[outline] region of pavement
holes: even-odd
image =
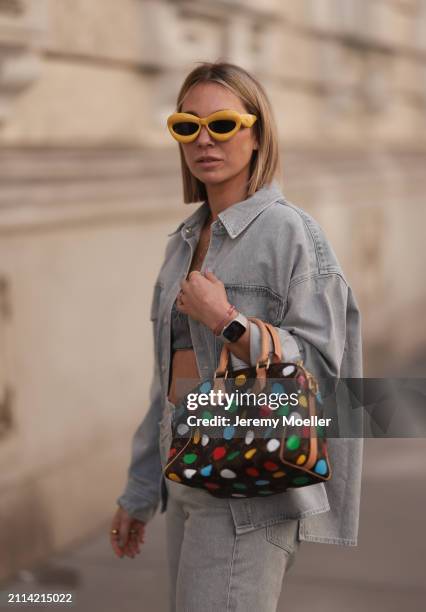
[[[278,612],[300,611],[331,612],[423,612],[426,608],[426,537],[425,533],[426,481],[424,466],[426,455],[426,440],[413,438],[397,439],[365,439],[365,448],[359,543],[358,547],[351,547],[302,542],[296,561],[284,578]],[[64,553],[53,556],[42,565],[32,570],[22,569],[13,581],[1,586],[3,597],[0,610],[29,607],[16,604],[4,605],[5,592],[70,592],[73,596],[73,606],[61,604],[61,609],[70,607],[77,612],[167,612],[167,582],[165,528],[164,515],[157,514],[147,528],[145,541],[140,554],[133,558],[117,559],[110,548],[107,535],[110,523],[101,525],[92,538]],[[30,608],[47,610],[58,609],[59,605],[34,605]]]

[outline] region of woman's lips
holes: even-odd
[[[206,169],[215,167],[222,163],[222,160],[210,160],[206,161],[202,160],[197,162],[196,162],[199,166]]]

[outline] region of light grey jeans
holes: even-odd
[[[251,609],[260,612],[276,612],[284,575],[293,564],[300,545],[298,537],[298,519],[292,519],[255,529],[243,534],[237,534],[230,505],[227,499],[219,499],[200,489],[191,488],[166,479],[168,498],[166,522],[169,575],[170,612],[246,612]],[[165,414],[160,426],[162,461],[167,457],[171,442],[171,413],[175,406],[167,400]]]

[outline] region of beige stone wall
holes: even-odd
[[[313,142],[327,137],[328,144],[351,146],[363,145],[366,137],[376,144],[426,146],[426,68],[424,59],[426,24],[425,0],[408,3],[385,0],[337,0],[286,2],[248,3],[243,15],[234,2],[219,3],[180,1],[173,3],[149,0],[132,0],[96,2],[85,0],[36,0],[31,19],[38,24],[36,43],[31,42],[34,28],[28,18],[27,34],[34,61],[41,58],[39,75],[9,103],[8,119],[0,129],[0,145],[122,143],[153,146],[170,146],[168,134],[164,128],[164,118],[173,108],[178,87],[184,75],[196,61],[221,58],[239,62],[252,71],[267,85],[277,116],[282,139],[287,145]],[[0,12],[0,41],[2,36],[2,19]],[[9,31],[3,23],[4,37]],[[12,79],[13,61],[9,71]],[[26,36],[22,26],[21,38]]]
[[[177,145],[170,138],[163,122],[174,106],[180,82],[196,61],[222,59],[238,62],[259,77],[270,95],[279,128],[283,157],[284,195],[313,215],[326,230],[358,299],[363,317],[366,374],[372,376],[391,363],[405,363],[425,346],[418,327],[425,308],[423,230],[425,226],[426,96],[426,0],[246,0],[243,4],[231,1],[91,0],[0,0],[0,467],[0,550],[0,578],[76,541],[113,514],[115,499],[123,487],[130,451],[130,437],[145,412],[153,358],[148,312],[152,285],[162,257],[168,233],[195,208],[182,206]]]
[[[152,368],[152,341],[147,297],[155,279],[155,270],[160,265],[159,256],[165,240],[165,224],[154,221],[150,223],[116,223],[109,226],[103,224],[84,227],[64,227],[42,232],[21,232],[0,241],[0,264],[11,280],[12,322],[8,337],[11,357],[10,382],[16,390],[12,426],[0,442],[1,470],[0,479],[1,495],[0,514],[3,526],[0,537],[2,550],[9,553],[1,556],[0,574],[4,575],[13,568],[27,566],[40,556],[61,548],[75,539],[89,533],[100,519],[113,511],[115,494],[119,494],[125,475],[123,470],[129,459],[129,439],[145,411]]]
[[[107,69],[88,63],[80,64],[63,57],[54,59],[47,57],[43,63],[42,76],[34,85],[19,96],[13,107],[13,114],[0,130],[1,142],[6,146],[71,146],[76,145],[93,146],[97,144],[120,144],[140,146],[144,140],[145,126],[144,111],[149,83],[144,81],[135,71],[113,66]]]

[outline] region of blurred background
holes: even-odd
[[[426,362],[425,315],[426,61],[426,0],[80,0],[0,0],[0,590],[51,592],[57,590],[75,592],[75,610],[92,610],[92,604],[108,609],[166,611],[164,516],[156,516],[147,532],[147,542],[137,559],[118,560],[109,548],[108,533],[117,498],[124,487],[132,434],[146,412],[152,362],[150,307],[153,284],[163,258],[167,236],[197,205],[183,206],[178,147],[166,130],[165,119],[174,109],[180,83],[198,61],[234,61],[255,74],[269,93],[281,137],[284,196],[313,215],[324,229],[353,288],[362,313],[365,376],[424,376]],[[426,593],[424,574],[425,440],[415,439],[366,440],[359,547],[303,544],[297,561],[284,583],[281,610],[316,608],[316,612],[340,610],[423,610]]]

